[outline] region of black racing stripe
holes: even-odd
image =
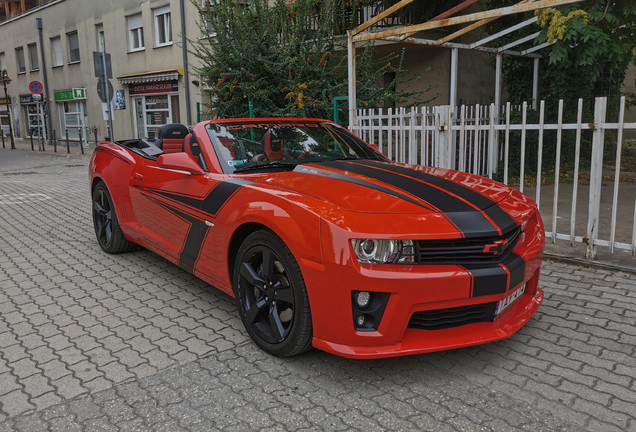
[[[298,165],[293,171],[329,178],[333,178],[342,181],[362,186],[373,189],[406,201],[434,212],[435,210],[405,195],[379,185],[363,180],[341,174],[335,172],[322,170],[304,165]]]
[[[476,297],[488,295],[505,293],[507,289],[507,284],[508,276],[506,270],[498,264],[488,266],[480,265],[466,265],[462,266],[471,273],[473,280],[472,296]]]
[[[130,165],[130,162],[121,156],[112,151],[97,147],[95,150],[95,151],[102,152],[120,160]]]
[[[212,215],[216,215],[223,206],[229,199],[243,184],[226,181],[218,184],[215,188],[211,190],[201,203],[201,210]]]
[[[497,204],[495,204],[490,207],[482,211],[500,228],[502,234],[508,233],[513,230],[518,226],[515,220],[507,213]]]
[[[506,266],[510,274],[510,281],[508,289],[512,289],[523,282],[524,277],[525,273],[525,261],[522,256],[512,252],[504,260],[502,264]]]
[[[422,180],[444,189],[469,202],[484,211],[489,218],[501,229],[502,234],[516,227],[517,225],[513,218],[498,206],[496,202],[470,188],[457,183],[434,175],[411,169],[390,164],[367,160],[354,161],[362,165],[372,166],[388,170]]]
[[[189,195],[185,195],[161,190],[145,188],[146,190],[154,193],[174,200],[197,210],[201,210],[215,216],[233,194],[242,186],[252,182],[237,180],[219,182],[203,199]]]
[[[436,207],[468,238],[491,236],[499,236],[499,230],[477,209],[465,202],[436,187],[426,184],[412,176],[413,170],[406,170],[409,177],[393,172],[381,170],[376,168],[393,167],[388,164],[378,164],[378,167],[338,161],[318,162],[320,166],[331,167],[352,172],[363,175],[401,189]]]
[[[190,223],[190,227],[186,235],[186,238],[179,255],[180,267],[192,273],[193,273],[196,262],[198,259],[208,226],[204,222],[177,209],[176,209],[165,203],[158,202],[162,207],[186,221]]]

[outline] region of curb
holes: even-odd
[[[548,259],[553,261],[576,265],[583,267],[590,267],[613,271],[616,271],[629,273],[636,274],[636,268],[632,267],[627,267],[585,259],[571,257],[552,253],[545,253],[544,251],[543,258],[544,260]]]

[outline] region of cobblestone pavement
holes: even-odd
[[[37,431],[164,430],[168,431],[249,430],[547,430],[636,430],[636,275],[545,261],[541,283],[547,298],[536,315],[519,333],[505,341],[465,349],[393,359],[358,361],[340,358],[315,350],[291,359],[274,358],[257,349],[246,336],[231,298],[146,250],[115,256],[103,254],[93,236],[87,180],[87,157],[63,157],[0,148],[0,430]]]

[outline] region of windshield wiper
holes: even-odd
[[[294,169],[299,163],[294,163],[274,161],[271,161],[267,163],[259,163],[252,165],[240,167],[235,167],[234,173],[241,172],[249,171],[253,171],[261,169],[280,168],[282,167],[290,169]]]

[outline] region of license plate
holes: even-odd
[[[526,285],[524,284],[518,289],[510,295],[504,299],[497,302],[494,318],[496,318],[508,308],[524,294]]]

